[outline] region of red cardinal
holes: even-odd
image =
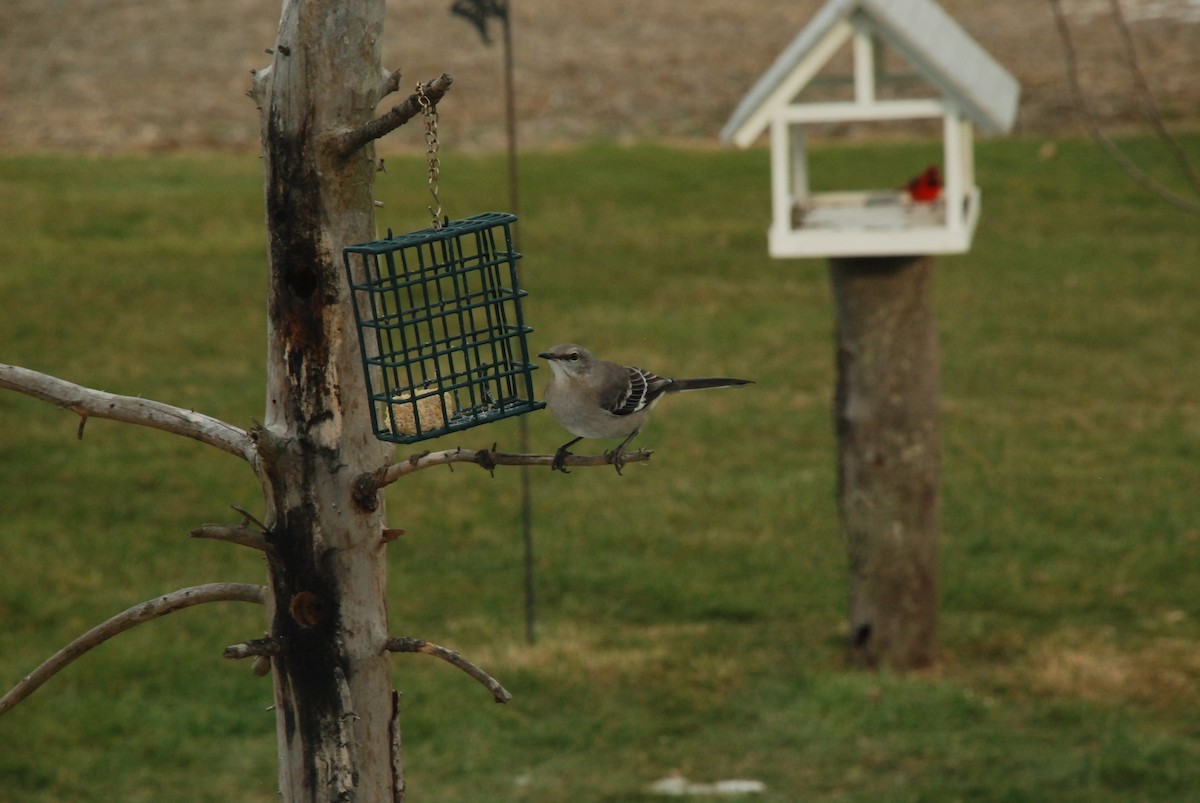
[[[907,183],[905,187],[914,202],[931,202],[936,200],[940,195],[943,185],[942,179],[939,168],[935,165],[930,165],[925,171]]]

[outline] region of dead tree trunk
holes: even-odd
[[[358,347],[340,260],[343,245],[374,239],[373,186],[376,167],[370,142],[348,152],[339,147],[340,135],[366,124],[386,91],[380,63],[384,0],[287,0],[270,66],[256,74],[254,93],[261,109],[269,256],[268,394],[265,421],[256,434],[267,508],[268,560],[272,608],[271,635],[279,648],[272,660],[283,801],[349,800],[378,801],[393,798],[390,660],[383,647],[388,639],[383,505],[368,510],[354,504],[355,479],[385,463],[389,453],[372,437]]]
[[[839,504],[850,571],[851,657],[861,665],[912,669],[933,663],[937,650],[940,450],[940,374],[937,332],[931,304],[933,259],[925,257],[831,259],[831,275],[835,302],[838,375],[834,418],[839,439]]]

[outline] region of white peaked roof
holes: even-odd
[[[787,80],[811,53],[847,23],[862,23],[861,14],[886,42],[906,58],[929,82],[960,105],[964,114],[985,132],[998,133],[1009,131],[1015,119],[1020,84],[932,0],[829,0],[745,96],[721,132],[721,141],[748,144],[770,124],[770,111],[790,103],[793,97],[776,97],[781,90],[792,92]]]

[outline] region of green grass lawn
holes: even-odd
[[[395,684],[403,692],[410,801],[648,801],[647,784],[676,772],[701,783],[737,777],[764,781],[767,801],[1170,801],[1200,798],[1200,225],[1131,184],[1090,142],[1009,140],[981,142],[977,157],[985,211],[970,255],[938,258],[937,309],[942,336],[944,409],[942,659],[935,671],[905,677],[852,671],[841,662],[847,582],[834,498],[832,306],[825,264],[767,258],[767,153],[600,146],[522,157],[522,230],[528,317],[536,350],[566,339],[667,374],[723,373],[756,379],[754,387],[669,400],[638,442],[656,450],[652,462],[612,470],[534,471],[539,643],[524,643],[518,470],[441,469],[415,473],[387,490],[390,523],[409,532],[390,548],[392,629],[456,648],[497,676],[516,697],[504,707],[460,673],[423,656],[396,656]],[[91,158],[0,157],[0,359],[110,391],[159,399],[248,426],[263,414],[265,254],[259,163],[255,157]],[[186,538],[202,522],[236,521],[229,504],[260,510],[256,479],[229,455],[164,434],[92,419],[80,443],[75,416],[12,393],[0,393],[0,685],[7,689],[74,635],[128,606],[182,586],[221,580],[262,582],[265,567],[250,549]],[[263,611],[234,603],[193,609],[136,629],[79,660],[0,721],[0,801],[275,801],[271,682],[219,657],[224,645],[263,635]],[[928,142],[819,150],[821,171],[843,185],[896,186],[927,161]],[[503,159],[443,154],[442,201],[452,218],[506,206]],[[421,159],[392,156],[378,183],[380,230],[427,225]],[[509,420],[428,445],[516,448],[517,423]],[[548,453],[567,438],[545,412],[529,418],[533,449]],[[1125,144],[1158,173],[1171,163],[1148,139]]]

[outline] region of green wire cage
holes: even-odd
[[[511,226],[517,218],[509,213],[484,213],[412,233],[344,248],[344,258],[357,325],[375,436],[384,441],[412,443],[545,407],[534,399],[531,364],[521,306],[525,293],[519,286],[517,263],[522,256],[513,249]]]

